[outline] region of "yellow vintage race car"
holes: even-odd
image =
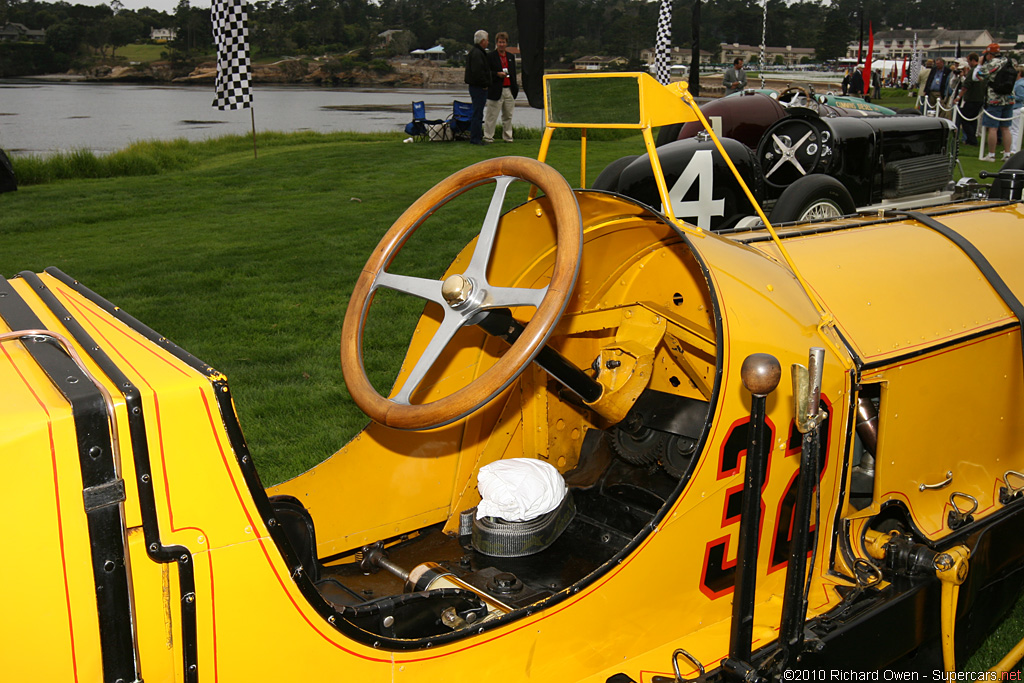
[[[56,269],[0,281],[0,422],[12,515],[0,535],[8,554],[0,569],[7,615],[0,629],[0,657],[9,680],[84,681],[589,681],[598,682],[836,680],[939,674],[958,668],[1020,595],[1024,553],[1024,367],[1021,342],[1024,210],[1018,199],[976,199],[915,211],[889,211],[774,229],[762,213],[763,227],[719,234],[679,220],[661,171],[651,131],[662,123],[702,119],[683,85],[665,89],[644,73],[546,78],[546,130],[539,161],[508,156],[472,166],[439,183],[397,220],[360,273],[342,329],[341,361],[351,396],[373,421],[334,456],[293,480],[265,489],[254,466],[223,375]],[[612,192],[577,190],[544,162],[557,129],[580,129],[584,177],[587,129],[615,127],[641,131],[657,183],[662,210]],[[449,202],[481,185],[493,191],[479,234],[435,281],[402,273],[395,259]],[[363,343],[367,315],[402,293],[426,303],[394,385],[380,389],[365,369],[374,351]],[[707,181],[699,155],[687,183]],[[999,666],[1014,667],[1023,654],[1019,646]]]

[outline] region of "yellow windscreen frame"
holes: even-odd
[[[555,128],[614,128],[639,129],[699,120],[692,109],[682,101],[680,88],[685,89],[685,83],[674,84],[672,89],[663,86],[647,73],[632,72],[628,73],[564,74],[544,76],[545,126]],[[577,92],[582,94],[575,98]]]

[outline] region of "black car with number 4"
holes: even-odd
[[[907,114],[882,115],[844,110],[804,96],[783,102],[757,93],[712,102],[722,126],[722,143],[758,202],[768,210],[769,221],[780,223],[835,217],[868,207],[919,206],[948,200],[957,158],[956,128],[946,119]],[[687,131],[671,130],[683,139],[659,140],[658,154],[676,215],[705,229],[724,230],[759,222],[754,208],[734,179],[722,156],[706,133],[686,137]],[[660,200],[647,155],[621,158],[607,167],[594,183],[594,188],[618,192],[660,209]]]

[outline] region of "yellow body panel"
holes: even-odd
[[[836,325],[864,363],[873,363],[915,352],[955,339],[1011,323],[1016,319],[969,258],[947,238],[920,223],[888,223],[784,239],[787,249],[816,293],[835,317]],[[1020,204],[938,216],[938,220],[966,237],[980,250],[1019,298],[1024,295],[1024,276],[1017,265],[1024,256],[1014,234],[1024,213]],[[765,251],[776,254],[774,246],[763,243]]]
[[[914,532],[938,550],[955,537],[947,518],[951,492],[977,499],[976,521],[1000,518],[1002,473],[1022,468],[1020,412],[1024,382],[1019,325],[977,271],[946,239],[910,221],[862,225],[761,242],[757,233],[729,238],[693,229],[617,195],[577,190],[583,240],[577,282],[547,344],[600,385],[601,397],[587,403],[532,364],[484,407],[441,428],[404,432],[373,423],[326,462],[264,492],[240,433],[224,377],[60,277],[43,274],[41,289],[16,280],[12,290],[52,332],[71,338],[77,331],[48,306],[45,288],[93,340],[73,342],[92,376],[110,392],[125,496],[118,504],[129,582],[134,661],[139,677],[151,682],[292,680],[435,681],[462,678],[505,681],[606,680],[618,673],[645,683],[672,674],[673,652],[682,647],[710,670],[729,655],[740,518],[752,398],[743,381],[742,362],[756,352],[774,355],[784,374],[765,406],[770,441],[761,503],[751,648],[765,653],[779,638],[800,452],[790,367],[807,362],[809,348],[824,347],[822,398],[826,414],[807,619],[837,608],[863,578],[853,570],[881,552],[862,543],[881,515],[904,508]],[[659,506],[640,515],[646,500],[625,485],[616,493],[640,522],[628,532],[612,518],[594,524],[606,537],[576,539],[588,557],[560,551],[544,556],[552,573],[574,576],[491,623],[439,619],[427,637],[391,637],[387,620],[373,621],[407,596],[399,576],[364,577],[361,561],[383,548],[398,562],[454,568],[461,560],[460,515],[480,502],[476,475],[490,461],[524,457],[548,461],[567,477],[582,509],[586,494],[615,466],[615,430],[635,406],[657,392],[662,406],[693,408],[703,421],[691,455],[671,474],[665,449],[650,461],[629,462]],[[0,341],[0,439],[22,524],[6,525],[0,538],[6,548],[31,549],[34,564],[1,563],[0,578],[13,618],[0,624],[0,657],[19,679],[103,681],[102,636],[108,614],[99,608],[85,507],[81,455],[72,408],[29,351],[38,340]],[[497,232],[490,285],[537,289],[551,280],[556,245],[550,200],[541,197],[506,213]],[[454,336],[418,391],[425,401],[449,395],[493,366],[506,346],[469,325]],[[1017,292],[1021,211],[1017,204],[950,214],[941,219],[974,240]],[[854,469],[865,460],[855,429],[857,398],[875,395],[879,414],[877,461],[864,505],[852,503]],[[632,75],[640,130],[685,115],[686,104],[645,77]],[[293,496],[312,520],[317,540],[308,559],[283,528],[286,516],[267,496]],[[419,322],[397,382],[404,380],[441,324],[429,307]],[[90,353],[94,343],[139,392],[138,413]],[[328,571],[347,597],[311,580],[314,570]],[[445,274],[462,273],[476,243],[470,243]],[[518,322],[529,323],[531,308],[514,309]],[[682,676],[694,677],[693,667],[680,659]]]
[[[948,534],[947,515],[952,508],[949,498],[953,492],[966,493],[979,501],[974,515],[978,520],[1001,509],[998,495],[1006,470],[1024,470],[1024,426],[1017,414],[1024,396],[1019,329],[1013,329],[898,363],[883,370],[866,373],[863,381],[883,383],[875,497],[880,505],[892,500],[905,503],[918,529],[928,538],[937,539]],[[940,489],[920,489],[921,485],[935,485],[949,478],[952,482]],[[930,455],[925,462],[908,455],[923,450]],[[970,432],[959,431],[946,425],[971,425]],[[920,424],[934,424],[934,429],[919,429]],[[959,507],[970,507],[965,500],[957,500]],[[952,397],[972,397],[972,400],[957,400]]]

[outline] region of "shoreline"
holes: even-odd
[[[251,65],[251,83],[258,84],[347,86],[392,88],[411,87],[418,88],[463,87],[464,70],[460,67],[440,66],[432,63],[392,62],[389,70],[375,69],[368,65],[344,66],[337,60],[320,58],[312,59],[289,58],[270,63],[259,63]],[[59,83],[116,83],[181,85],[200,84],[213,84],[216,77],[216,63],[211,61],[199,63],[187,73],[175,72],[169,62],[162,61],[141,65],[96,66],[80,72],[52,73],[8,78],[1,81]]]

